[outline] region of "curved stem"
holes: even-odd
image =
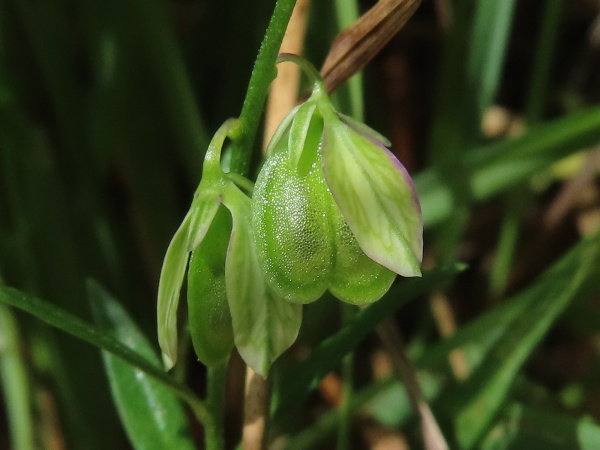
[[[207,395],[206,402],[206,406],[209,410],[212,416],[212,426],[205,428],[205,441],[207,450],[222,450],[224,447],[224,432],[223,428],[224,416],[223,412],[224,406],[225,385],[227,380],[227,373],[228,361],[225,362],[215,367],[208,368]]]
[[[279,64],[285,62],[291,62],[299,66],[315,87],[315,88],[326,92],[323,82],[322,78],[316,68],[307,60],[301,56],[289,53],[279,53],[276,63]]]
[[[240,120],[238,119],[230,118],[223,123],[217,131],[211,140],[206,153],[203,172],[203,177],[207,174],[216,172],[221,174],[221,166],[220,162],[221,152],[224,142],[227,137],[235,136],[239,129],[240,125]]]
[[[278,0],[257,57],[251,76],[247,93],[240,116],[240,130],[234,137],[232,149],[231,171],[246,176],[249,166],[249,162],[252,154],[253,146],[263,107],[268,91],[269,86],[276,74],[276,68],[275,63],[287,25],[291,16],[296,0]]]

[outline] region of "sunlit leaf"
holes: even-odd
[[[165,448],[190,449],[195,448],[192,441],[187,419],[179,399],[166,386],[124,360],[104,350],[103,357],[113,397],[123,424],[130,440],[136,449],[161,449]],[[156,366],[160,368],[160,360],[149,342],[119,303],[97,284],[90,281],[88,285],[88,294],[96,322],[106,331],[113,334],[126,345]]]

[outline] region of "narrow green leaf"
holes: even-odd
[[[548,275],[529,289],[520,294],[514,301],[529,304],[525,312],[516,318],[504,335],[501,341],[487,353],[479,368],[468,380],[450,394],[445,404],[453,405],[451,414],[456,417],[456,435],[462,449],[472,448],[501,406],[518,372],[533,350],[567,306],[577,299],[585,297],[600,287],[600,231],[593,236],[583,240],[551,269]]]
[[[439,284],[452,278],[462,269],[459,265],[449,268],[436,269],[425,273],[422,278],[406,280],[394,287],[378,301],[361,311],[339,331],[325,340],[311,352],[310,356],[296,367],[287,369],[292,376],[285,378],[285,389],[282,393],[274,415],[283,414],[305,397],[311,390],[315,388],[323,377],[338,365],[342,358],[356,347],[375,327],[381,321],[410,301]]]
[[[546,450],[562,450],[566,449],[581,450],[596,450],[600,441],[600,426],[590,418],[584,417],[573,417],[558,411],[541,410],[517,403],[513,403],[506,408],[490,430],[480,446],[481,450],[497,450],[530,449],[538,448]]]
[[[267,286],[259,264],[252,233],[250,199],[232,184],[227,187],[223,197],[224,204],[230,209],[233,219],[233,230],[226,262],[226,286],[233,326],[235,344],[245,362],[256,372],[266,377],[269,369],[274,360],[290,346],[297,337],[301,323],[302,313],[301,305],[288,302],[271,292]]]
[[[341,212],[364,252],[378,263],[403,276],[419,276],[423,249],[421,209],[411,179],[397,159],[387,149],[372,142],[353,131],[341,122],[326,120],[326,128],[323,147],[323,162],[325,179]]]
[[[479,124],[484,111],[492,104],[498,87],[505,58],[505,54],[511,29],[515,0],[489,0],[477,3],[470,43],[470,50],[467,63],[468,88],[474,93],[476,116],[474,123]]]
[[[123,424],[130,440],[136,449],[194,449],[187,420],[179,399],[164,385],[122,359],[103,350],[103,358],[113,397]],[[88,282],[88,295],[95,320],[104,331],[115,335],[115,337],[156,367],[160,367],[160,361],[151,345],[120,304],[113,298],[97,283]]]
[[[4,397],[10,432],[11,447],[15,450],[29,450],[34,448],[35,430],[33,425],[32,404],[29,379],[24,356],[21,349],[19,332],[14,314],[7,306],[0,304],[0,380]]]
[[[64,310],[34,296],[10,287],[0,286],[0,301],[24,311],[45,322],[101,349],[109,352],[121,358],[140,370],[161,382],[183,399],[189,403],[200,420],[205,424],[213,422],[204,405],[188,387],[181,384],[154,364],[122,343],[111,334],[92,324],[86,322]]]
[[[537,126],[529,130],[521,136],[483,145],[466,152],[463,157],[471,175],[471,189],[475,200],[482,201],[507,190],[516,184],[526,180],[536,172],[548,167],[563,158],[597,143],[600,138],[600,107],[595,106]],[[427,228],[438,225],[446,220],[452,215],[455,206],[450,189],[443,183],[438,170],[428,170],[415,176],[415,183],[422,207],[424,223]]]

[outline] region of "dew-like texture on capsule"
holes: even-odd
[[[192,254],[188,271],[188,309],[190,333],[195,351],[199,360],[207,366],[213,366],[219,364],[227,358],[234,346],[232,325],[225,285],[225,260],[231,229],[231,215],[222,205],[218,211],[211,226],[202,242]]]
[[[394,272],[375,262],[363,252],[347,224],[336,206],[331,213],[332,224],[335,228],[335,259],[329,288],[332,294],[341,300],[356,305],[368,304],[377,301],[388,291],[396,276]]]
[[[320,166],[319,155],[315,152],[314,162],[308,172],[302,175],[295,169],[290,168],[286,153],[275,154],[267,160],[257,180],[253,196],[253,223],[259,258],[268,283],[275,292],[290,301],[305,303],[318,299],[327,290],[333,259],[332,237],[328,216],[332,199],[324,180]]]

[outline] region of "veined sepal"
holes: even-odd
[[[218,130],[211,141],[206,153],[201,181],[195,194],[188,212],[169,244],[161,270],[159,282],[157,308],[157,318],[158,338],[162,353],[164,365],[168,371],[175,363],[177,358],[178,337],[177,322],[177,312],[182,284],[190,253],[201,243],[210,227],[221,202],[225,178],[220,166],[220,157],[223,144],[228,135],[235,132],[239,125],[237,119],[229,119]]]
[[[373,260],[402,276],[409,277],[421,275],[420,266],[423,250],[421,209],[412,180],[402,165],[389,150],[356,132],[341,121],[326,121],[323,143],[323,169],[325,178],[337,205],[361,248]]]
[[[302,319],[302,307],[288,302],[270,290],[266,283],[258,261],[252,226],[250,199],[232,184],[226,187],[222,201],[230,211],[233,219],[233,227],[226,260],[225,276],[227,296],[232,320],[235,345],[245,362],[256,372],[266,377],[269,369],[274,360],[293,344],[297,337]]]

